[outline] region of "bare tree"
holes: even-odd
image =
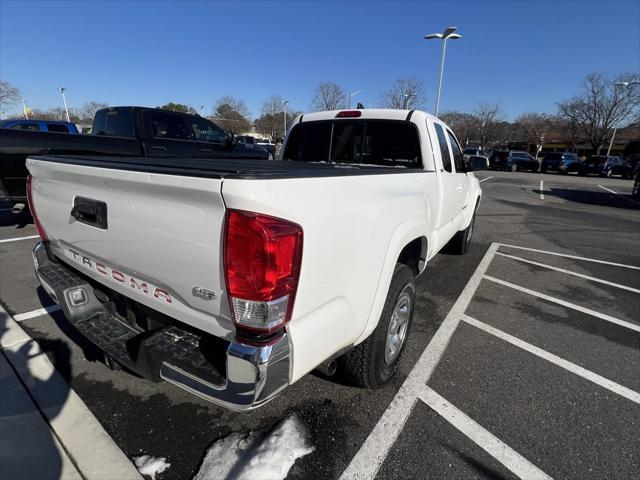
[[[92,122],[96,112],[100,110],[109,106],[107,103],[103,103],[94,101],[91,101],[84,104],[83,108],[80,110],[79,115],[82,119],[83,122],[91,123]]]
[[[551,132],[558,130],[558,117],[542,113],[529,112],[521,115],[515,120],[515,124],[522,130],[529,143],[536,146],[536,156],[537,158],[545,142]]]
[[[594,152],[599,153],[603,146],[607,144],[615,127],[624,127],[640,118],[640,89],[631,87],[618,87],[615,82],[640,80],[640,74],[625,74],[613,78],[601,73],[592,73],[586,77],[583,83],[583,92],[574,98],[558,103],[558,109],[560,115],[571,124],[577,125],[581,131],[590,143]]]
[[[328,81],[320,83],[316,88],[311,103],[311,109],[315,111],[323,111],[341,109],[346,108],[347,102],[347,98],[345,92],[337,83]]]
[[[263,135],[273,139],[282,137],[284,128],[284,102],[283,98],[277,95],[272,95],[263,103],[262,108],[261,115],[254,123],[257,130]]]
[[[498,103],[490,103],[480,102],[474,111],[478,138],[480,142],[480,147],[484,149],[488,141],[494,137],[497,124],[502,118],[502,113]]]
[[[382,95],[381,101],[383,108],[402,109],[413,109],[423,104],[425,100],[424,95],[424,86],[422,81],[414,77],[408,77],[406,78],[400,78],[396,80],[391,88]]]
[[[478,141],[477,130],[477,124],[475,116],[471,114],[457,111],[450,111],[439,114],[439,118],[451,128],[462,145],[466,146],[470,143]]]
[[[20,91],[16,87],[12,86],[8,81],[0,80],[0,114],[7,108],[12,107],[19,101]]]
[[[245,132],[251,128],[250,113],[244,101],[235,98],[229,95],[225,95],[217,100],[215,104],[212,120],[223,129],[234,134]]]

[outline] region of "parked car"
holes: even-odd
[[[26,201],[25,183],[27,175],[25,160],[27,156],[49,153],[155,157],[173,158],[173,164],[183,163],[178,158],[258,158],[265,160],[269,158],[269,153],[263,149],[252,149],[239,145],[235,145],[229,136],[212,122],[200,116],[152,108],[128,107],[110,107],[96,112],[91,135],[62,135],[45,131],[28,131],[21,129],[0,129],[0,199],[7,198],[19,209],[23,207]]]
[[[275,152],[276,146],[271,140],[263,138],[259,138],[256,140],[256,144],[261,147],[267,150],[271,155],[275,155]]]
[[[640,155],[632,155],[625,160],[617,156],[609,156],[601,170],[600,174],[601,176],[614,177],[618,176],[625,179],[630,179],[633,177],[633,173],[637,164],[640,159]]]
[[[564,153],[556,152],[550,152],[545,154],[541,162],[540,171],[545,172],[549,170],[557,171],[564,160],[575,161],[579,161],[578,154],[565,152]]]
[[[489,158],[488,157],[487,152],[483,151],[481,148],[477,147],[468,147],[463,150],[463,154],[465,158],[465,159],[469,160],[471,157],[476,156],[481,156]]]
[[[469,169],[453,132],[438,119],[421,111],[371,109],[312,113],[297,117],[284,147],[283,161],[188,159],[178,163],[169,158],[66,156],[29,157],[29,203],[41,240],[33,250],[35,270],[44,289],[60,304],[70,324],[117,362],[144,377],[169,382],[218,405],[237,410],[258,407],[317,367],[330,374],[338,363],[346,378],[360,387],[379,388],[394,376],[410,331],[416,300],[416,276],[423,272],[428,261],[446,245],[451,253],[464,254],[470,245],[481,190],[478,180]]]
[[[533,172],[538,172],[540,169],[540,162],[527,152],[519,151],[494,151],[489,160],[490,169],[497,170],[501,169],[505,170],[509,170],[514,172],[520,170],[529,170]]]
[[[0,121],[0,128],[34,131],[51,132],[61,133],[80,134],[75,124],[69,122],[48,120],[9,119],[11,120]]]

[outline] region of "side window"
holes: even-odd
[[[447,133],[453,154],[454,161],[456,170],[459,173],[465,173],[468,169],[462,153],[458,143],[454,136],[453,136],[451,132],[447,131]]]
[[[202,118],[195,118],[190,122],[194,132],[196,140],[201,141],[219,143],[224,143],[226,139],[226,134],[215,125]]]
[[[48,132],[52,132],[65,133],[69,133],[69,130],[67,126],[62,124],[46,124]]]
[[[446,137],[445,133],[441,125],[437,123],[434,123],[441,154],[444,170],[448,172],[452,172],[452,164]]]
[[[186,140],[193,140],[193,134],[181,116],[155,112],[150,115],[152,130],[152,134],[154,138]]]
[[[13,129],[28,130],[35,131],[39,131],[40,129],[38,124],[34,123],[18,123],[9,128]]]

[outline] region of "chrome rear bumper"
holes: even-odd
[[[90,283],[64,264],[50,259],[45,242],[38,242],[33,249],[33,258],[36,274],[43,288],[62,308],[67,318],[75,328],[109,356],[128,368],[151,380],[164,380],[206,400],[232,410],[245,410],[257,407],[267,402],[288,386],[290,374],[290,348],[288,335],[284,332],[268,345],[254,346],[236,341],[226,342],[225,367],[216,367],[208,360],[210,352],[203,351],[202,336],[182,328],[177,323],[150,333],[136,328],[122,319],[108,312],[96,296]],[[78,303],[78,298],[85,299]]]

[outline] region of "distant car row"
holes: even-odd
[[[525,151],[495,151],[489,156],[487,168],[491,170],[509,170],[515,172],[519,170],[525,170],[533,172],[543,172],[554,171],[561,174],[596,175],[610,177],[620,177],[626,179],[632,179],[640,160],[640,154],[631,155],[625,161],[618,156],[590,156],[585,160],[581,160],[576,153],[563,153],[555,152],[547,153],[540,161]]]

